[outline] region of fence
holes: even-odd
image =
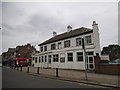
[[[118,63],[114,64],[104,63],[100,63],[100,61],[101,61],[99,56],[95,56],[95,72],[98,73],[108,74],[115,75],[120,75],[120,64],[116,64]]]

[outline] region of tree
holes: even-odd
[[[114,60],[120,58],[120,46],[118,45],[110,45],[107,47],[103,47],[103,49],[101,53],[101,54],[105,55],[109,55],[110,59],[110,60]]]

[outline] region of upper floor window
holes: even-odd
[[[76,46],[78,46],[82,45],[82,39],[81,38],[77,38],[76,41]]]
[[[62,47],[62,46],[61,42],[58,42],[58,49],[61,49]]]
[[[86,43],[87,44],[91,44],[92,43],[92,39],[90,34],[89,36],[87,36],[85,37]]]
[[[56,49],[56,45],[55,44],[51,44],[51,50],[52,50]]]
[[[44,46],[44,51],[47,51],[47,46]]]
[[[43,47],[41,47],[41,52],[43,52]]]
[[[73,53],[67,53],[68,62],[69,61],[73,61]]]
[[[70,47],[70,40],[66,40],[68,41],[64,41],[64,47],[67,48],[65,47]]]

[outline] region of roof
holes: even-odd
[[[82,27],[74,30],[69,31],[71,32],[66,32],[55,36],[51,38],[40,44],[38,46],[44,45],[50,43],[61,40],[73,37],[85,34],[92,33],[93,31],[93,29],[85,28],[86,27]]]

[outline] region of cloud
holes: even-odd
[[[3,24],[3,31],[2,35],[3,37],[3,43],[2,41],[3,47],[3,51],[6,51],[8,48],[17,46],[18,45],[25,44],[29,42],[34,45],[36,44],[37,45],[42,42],[52,37],[52,32],[55,31],[59,34],[67,31],[66,27],[69,25],[70,25],[74,28],[73,29],[81,27],[85,27],[92,28],[92,21],[96,20],[97,21],[99,26],[100,34],[101,45],[102,47],[109,44],[110,43],[117,43],[117,34],[118,30],[117,21],[118,20],[117,15],[117,1],[116,3],[106,2],[100,2],[98,3],[94,2],[90,3],[88,2],[84,3],[80,2],[78,3],[72,2],[64,3],[66,2],[57,3],[53,2],[47,3],[43,2],[37,3],[39,2],[33,3],[35,2],[19,2],[15,3],[9,2],[3,2],[2,6]],[[107,31],[107,35],[106,33]]]

